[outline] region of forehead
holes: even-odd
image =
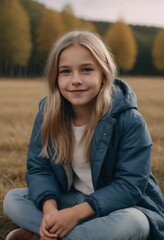
[[[68,49],[63,50],[60,56],[59,61],[59,65],[65,63],[69,62],[71,63],[75,62],[79,63],[77,62],[87,61],[96,62],[96,60],[95,58],[90,51],[90,50],[85,47],[79,45],[75,45],[73,46],[66,48]]]

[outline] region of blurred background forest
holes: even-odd
[[[98,33],[105,41],[113,53],[121,75],[149,75],[159,76],[164,75],[164,28],[135,25],[130,25],[121,20],[114,23],[101,21],[89,21],[82,19],[76,17],[70,4],[66,4],[61,12],[59,12],[45,8],[45,6],[31,0],[0,0],[0,76],[10,77],[15,76],[20,77],[24,76],[29,77],[40,76],[49,50],[54,41],[60,37],[66,31],[78,29],[86,29]]]

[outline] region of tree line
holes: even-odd
[[[114,23],[93,21],[89,21],[77,18],[74,14],[71,5],[66,4],[61,12],[59,12],[45,8],[43,5],[31,0],[0,0],[0,76],[38,76],[43,73],[44,65],[49,51],[54,42],[63,34],[68,31],[78,29],[83,29],[98,33],[104,40],[110,49],[117,64],[119,70],[121,74],[141,75],[164,75],[164,29],[152,27],[138,26],[131,26],[122,21],[118,21]]]

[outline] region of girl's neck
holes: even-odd
[[[78,126],[82,126],[87,125],[90,119],[92,110],[87,108],[88,109],[80,108],[75,108],[77,109],[73,109],[74,114],[73,123],[74,125],[78,127]]]
[[[75,127],[79,127],[87,125],[88,121],[81,119],[75,119],[73,120],[73,124]]]

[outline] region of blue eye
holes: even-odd
[[[92,71],[93,71],[93,69],[88,67],[86,67],[82,69],[82,72],[88,73]]]
[[[60,70],[59,73],[60,74],[66,75],[70,74],[71,71],[68,69],[62,69],[64,70]]]

